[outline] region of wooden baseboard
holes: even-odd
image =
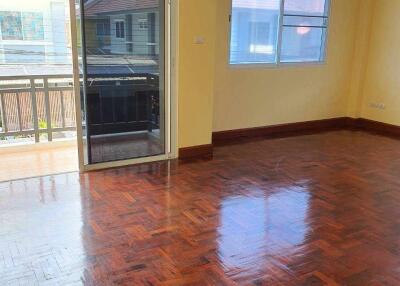
[[[361,130],[374,133],[392,137],[400,137],[400,126],[380,122],[362,118],[339,117],[341,118],[336,118],[303,122],[284,124],[269,126],[225,131],[213,133],[213,144],[223,145],[240,138],[263,137],[273,138],[274,137],[283,137],[294,136],[317,133],[335,130]]]
[[[359,119],[351,119],[352,121],[351,126],[352,124],[353,129],[366,131],[386,136],[393,137],[400,137],[400,126],[384,123],[372,120],[361,118],[357,118]]]
[[[211,144],[206,144],[208,145],[203,145],[190,147],[182,148],[179,149],[179,159],[201,158],[212,158],[213,154],[213,145]]]
[[[362,118],[339,117],[341,118],[336,118],[320,120],[301,122],[284,124],[261,127],[232,130],[218,132],[214,132],[212,138],[213,144],[204,145],[184,148],[179,148],[179,159],[186,159],[198,157],[205,157],[210,158],[213,154],[213,145],[225,145],[234,142],[238,139],[243,138],[262,137],[271,138],[295,136],[318,133],[335,130],[361,130],[374,133],[392,137],[400,137],[400,126],[393,125]]]
[[[232,130],[217,132],[213,132],[213,144],[223,144],[235,139],[249,137],[282,137],[302,135],[306,134],[323,132],[331,130],[338,130],[346,128],[352,124],[350,118],[344,117],[336,118],[303,122],[283,124],[261,127]]]

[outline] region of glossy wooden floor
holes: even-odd
[[[216,148],[214,160],[179,163],[157,163],[79,175],[75,173],[0,184],[0,285],[145,285],[149,286],[210,285],[342,285],[353,286],[400,285],[400,141],[366,133],[338,131],[323,134],[268,140],[257,140]]]

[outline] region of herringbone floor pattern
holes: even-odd
[[[255,286],[296,285],[343,285],[354,286],[400,285],[400,141],[366,133],[338,131],[322,134],[271,140],[254,140],[216,148],[214,160],[185,162],[159,163],[110,170],[80,175],[76,173],[18,181],[0,184],[0,285],[115,285],[154,286],[251,285]]]

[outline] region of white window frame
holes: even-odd
[[[287,62],[281,62],[281,52],[283,27],[284,14],[284,10],[285,0],[280,0],[280,9],[278,35],[276,51],[276,58],[275,62],[271,63],[262,62],[258,63],[231,63],[230,60],[231,53],[232,27],[233,0],[230,1],[231,4],[229,18],[229,25],[228,48],[228,58],[227,62],[229,67],[232,68],[275,68],[297,66],[318,66],[327,64],[328,50],[328,45],[330,24],[331,14],[333,1],[329,0],[325,0],[328,5],[327,17],[326,22],[326,34],[323,48],[321,49],[323,53],[323,59],[318,61]]]
[[[138,22],[139,30],[148,30],[148,19],[138,19]]]
[[[118,39],[126,39],[126,24],[124,19],[116,19],[114,20],[115,30],[115,38]],[[123,31],[124,29],[123,37],[118,37],[117,30],[117,25],[118,23],[122,23],[123,25]]]

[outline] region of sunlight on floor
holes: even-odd
[[[9,151],[3,150],[0,151],[0,181],[7,181],[32,177],[42,176],[70,172],[78,171],[78,158],[76,145],[71,143],[62,145],[56,144],[52,145],[48,144],[46,148],[33,148],[30,150],[26,147],[20,149],[14,148]]]

